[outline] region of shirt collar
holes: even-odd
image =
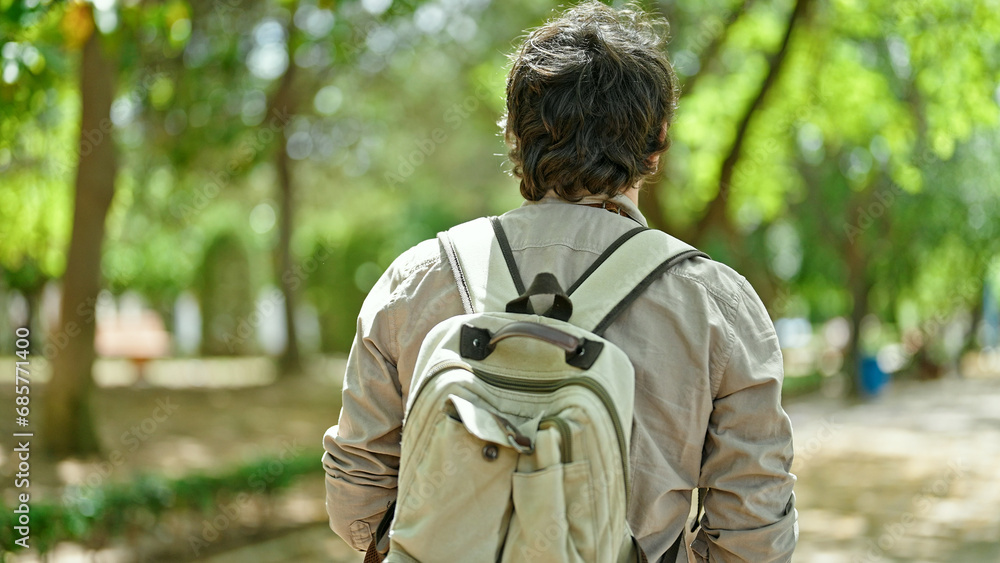
[[[607,200],[612,201],[626,212],[628,216],[644,227],[648,227],[647,221],[632,200],[623,194],[610,197],[604,194],[592,194],[587,196],[576,202],[572,202],[564,199],[556,195],[554,191],[549,190],[541,200],[535,201],[527,201],[523,202],[522,207],[531,205],[548,204],[588,204],[601,203]]]

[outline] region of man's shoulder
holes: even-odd
[[[702,257],[696,257],[684,261],[669,271],[667,275],[683,280],[687,283],[696,285],[713,298],[719,305],[731,310],[736,309],[746,297],[748,292],[754,292],[746,278],[731,267],[721,262]]]
[[[427,271],[443,264],[447,265],[447,259],[437,239],[435,238],[425,240],[406,250],[395,259],[390,267],[393,276],[399,281]]]
[[[731,267],[721,262],[702,257],[695,257],[682,262],[665,274],[697,288],[707,294],[724,309],[734,310],[749,298],[758,301],[756,293],[745,277]],[[417,244],[400,254],[390,267],[392,277],[395,285],[431,274],[451,276],[451,266],[446,254],[437,238],[431,238]]]

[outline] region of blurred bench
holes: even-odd
[[[145,366],[151,360],[167,356],[170,350],[170,335],[165,329],[162,319],[153,311],[145,310],[133,315],[117,315],[98,320],[95,341],[95,347],[98,354],[105,357],[127,358],[136,367],[137,381],[141,383],[145,380]]]

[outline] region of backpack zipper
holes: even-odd
[[[425,388],[429,386],[430,381],[434,379],[445,371],[452,369],[462,369],[471,373],[472,369],[470,365],[464,362],[453,360],[443,360],[434,365],[430,370],[430,374],[422,381],[412,401],[412,405],[415,406]],[[410,412],[406,412],[407,417]]]
[[[628,453],[625,442],[624,430],[611,397],[601,384],[588,377],[571,377],[553,381],[526,379],[494,374],[476,369],[467,363],[456,360],[445,360],[437,364],[431,369],[431,373],[422,383],[413,401],[414,406],[430,381],[445,371],[452,369],[461,369],[469,372],[489,385],[508,390],[531,393],[550,393],[567,386],[576,385],[581,386],[591,391],[601,400],[611,419],[617,436],[621,460],[625,490],[626,506],[629,504],[631,495],[630,480],[628,469]],[[569,444],[569,440],[564,439],[563,444]],[[566,427],[567,435],[569,429],[567,423]],[[565,431],[560,427],[560,433]]]
[[[572,445],[571,441],[572,437],[570,426],[565,419],[558,417],[546,417],[541,419],[539,426],[541,429],[543,424],[547,427],[554,426],[560,434],[561,438],[560,449],[560,456],[563,463],[570,463],[572,460]]]
[[[586,388],[594,393],[603,403],[611,418],[618,440],[624,478],[626,506],[630,499],[630,477],[628,471],[628,456],[623,428],[612,399],[604,387],[592,379],[585,377],[571,377],[554,381],[532,380],[499,375],[486,372],[467,366],[468,370],[487,384],[507,390],[535,393],[550,393],[567,386],[576,385]]]

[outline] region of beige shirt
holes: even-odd
[[[779,402],[784,365],[775,332],[763,304],[745,278],[723,264],[698,257],[681,263],[655,282],[608,329],[604,337],[623,348],[636,367],[636,392],[630,456],[633,491],[627,520],[650,560],[657,561],[679,535],[690,509],[692,488],[706,487],[705,514],[694,552],[710,561],[789,561],[797,539],[797,516],[794,508],[791,424]],[[356,549],[365,550],[389,502],[395,499],[403,415],[417,354],[423,338],[436,323],[465,311],[447,258],[436,239],[423,242],[403,254],[392,264],[367,296],[358,320],[358,332],[348,360],[339,425],[330,428],[324,437],[327,503],[331,528]],[[551,271],[566,288],[622,233],[647,223],[631,201],[620,195],[614,199],[632,218],[550,197],[505,213],[501,219],[523,279],[530,282],[541,271]]]

